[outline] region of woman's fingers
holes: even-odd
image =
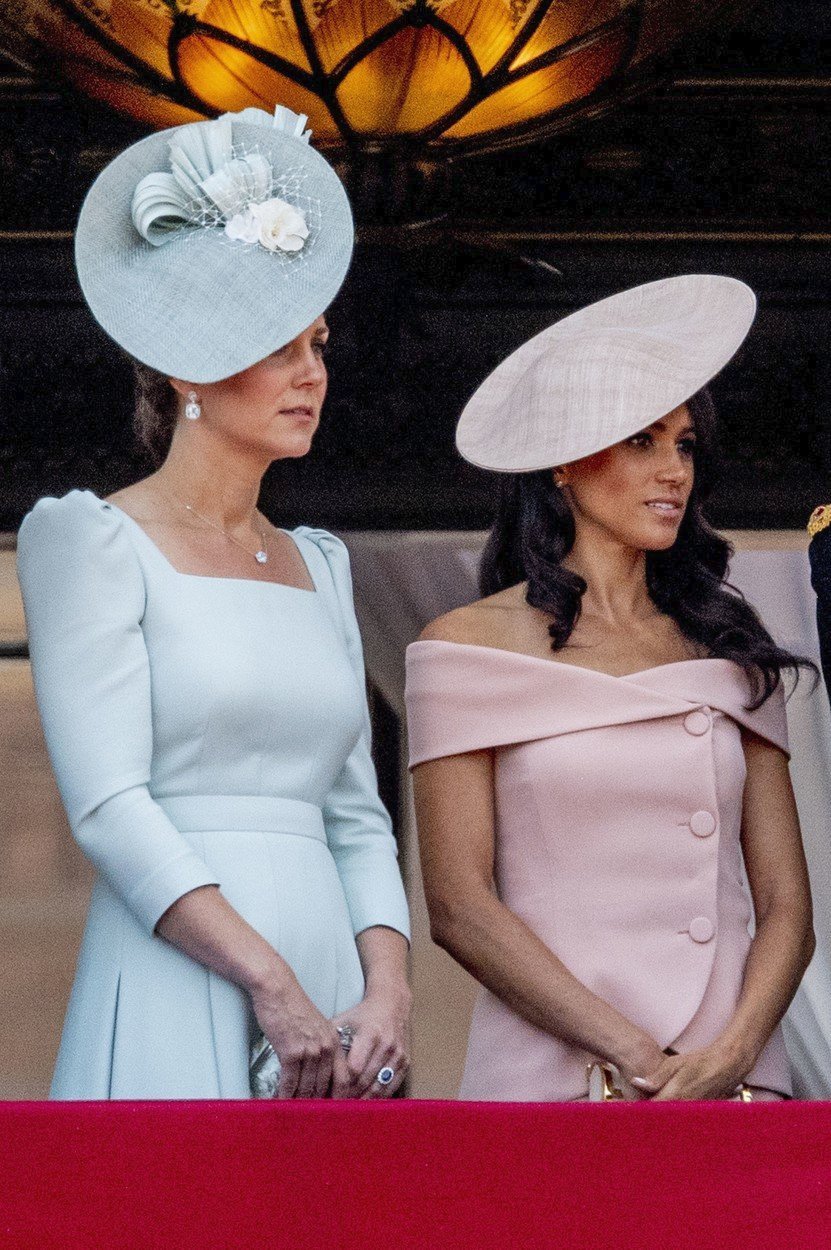
[[[331,1093],[333,1098],[338,1099],[348,1098],[352,1096],[352,1075],[348,1066],[346,1053],[339,1046],[334,1058],[333,1063]]]
[[[407,1017],[408,1011],[401,1011],[399,1003],[365,999],[362,1003],[334,1018],[333,1024],[342,1028],[350,1043],[348,1051],[336,1057],[333,1080],[333,1096],[363,1099],[388,1097],[400,1088],[409,1067]],[[389,1078],[380,1083],[377,1077],[386,1068],[393,1072]]]
[[[637,1090],[652,1101],[730,1099],[734,1098],[748,1074],[733,1054],[716,1041],[710,1045],[680,1053],[667,1049],[653,1068],[646,1059],[638,1061],[643,1067],[624,1070],[623,1075]]]
[[[313,1097],[318,1066],[318,1061],[317,1057],[311,1058],[307,1056],[304,1060],[301,1067],[295,1096],[298,1098],[309,1098]]]
[[[282,1060],[281,1077],[278,1089],[277,1097],[282,1099],[327,1097],[330,1092],[332,1081],[336,1043],[328,1038],[321,1042],[308,1044],[300,1053],[290,1054]]]
[[[374,1053],[370,1067],[371,1071],[371,1080],[361,1096],[365,1099],[389,1098],[399,1089],[405,1078],[409,1067],[409,1059],[400,1046],[391,1045]],[[381,1074],[385,1077],[384,1082],[378,1079]]]
[[[384,1085],[376,1078],[362,1097],[363,1100],[373,1100],[390,1098],[398,1089],[403,1082],[406,1074],[406,1070],[396,1069],[390,1065],[383,1065],[379,1071],[383,1073],[385,1066],[393,1070],[393,1078]]]
[[[377,1041],[377,1035],[374,1030],[366,1027],[356,1032],[346,1059],[349,1076],[349,1097],[361,1097],[364,1092],[371,1082],[373,1074],[371,1064]]]
[[[298,1082],[296,1094],[296,1098],[312,1098],[325,1095],[317,1093],[320,1081],[324,1082],[324,1092],[328,1092],[331,1075],[331,1057],[319,1054],[306,1055],[302,1065]]]
[[[390,1048],[388,1042],[374,1029],[367,1039],[366,1049],[362,1056],[358,1056],[354,1064],[350,1063],[354,1076],[355,1096],[360,1098],[384,1093],[384,1087],[379,1085],[375,1089],[378,1072],[385,1066]],[[357,1066],[360,1059],[360,1067]]]
[[[632,1077],[630,1083],[639,1090],[647,1094],[655,1094],[661,1087],[661,1083],[652,1078]]]
[[[290,1059],[286,1058],[281,1061],[280,1079],[277,1092],[277,1099],[293,1099],[296,1095],[302,1065],[299,1059]]]
[[[679,1056],[667,1056],[655,1071],[647,1074],[639,1074],[628,1078],[630,1083],[638,1090],[648,1096],[656,1096],[675,1075],[683,1061]]]
[[[653,1101],[716,1099],[733,1097],[733,1076],[725,1078],[725,1074],[714,1069],[711,1063],[697,1055],[690,1055],[680,1062],[673,1073],[653,1097]]]
[[[311,1096],[317,1098],[324,1098],[330,1096],[332,1082],[334,1054],[327,1051],[319,1060],[317,1067],[313,1092]]]
[[[698,1099],[704,1097],[718,1097],[714,1094],[706,1095],[702,1092],[690,1087],[684,1079],[674,1077],[655,1094],[652,1101],[666,1101]]]

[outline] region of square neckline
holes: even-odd
[[[172,562],[152,539],[140,523],[122,508],[106,499],[102,499],[93,492],[87,492],[103,507],[114,511],[121,517],[126,519],[142,537],[163,564],[177,577],[209,582],[244,583],[249,584],[271,586],[308,595],[319,595],[319,589],[311,569],[303,554],[299,544],[293,534],[282,527],[275,527],[280,532],[286,535],[295,547],[314,589],[296,586],[282,582],[253,578],[207,575],[190,573],[177,569]]]

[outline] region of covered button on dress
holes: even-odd
[[[37,700],[53,767],[74,835],[98,870],[52,1086],[56,1098],[249,1098],[248,1049],[255,1023],[247,995],[154,934],[155,924],[177,897],[212,883],[289,963],[310,998],[327,1018],[359,1002],[365,988],[354,935],[372,925],[385,925],[407,934],[407,911],[389,819],[378,797],[371,757],[360,640],[352,606],[348,556],[342,542],[323,531],[300,528],[291,533],[314,581],[315,592],[256,580],[188,575],[176,571],[135,520],[88,492],[73,492],[61,499],[43,499],[25,519],[19,535],[18,558]]]
[[[751,691],[743,670],[729,660],[707,659],[672,663],[623,677],[488,647],[427,640],[408,647],[407,702],[411,766],[440,757],[484,749],[494,750],[495,818],[495,883],[500,899],[526,923],[580,981],[665,1046],[682,1052],[711,1043],[727,1025],[739,998],[750,941],[751,901],[744,882],[740,837],[745,768],[741,726],[787,751],[786,718],[781,684],[758,710],[747,711]],[[587,1095],[586,1066],[594,1057],[525,1021],[484,988],[475,1007],[460,1097],[468,1099],[571,1100]],[[781,1029],[776,1030],[747,1081],[787,1096],[792,1090]]]

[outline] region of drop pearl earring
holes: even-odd
[[[188,395],[188,401],[185,407],[185,417],[189,420],[198,420],[201,416],[201,407],[198,401],[197,395],[195,391],[190,391]]]

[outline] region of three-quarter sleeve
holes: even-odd
[[[221,884],[151,796],[149,789],[153,745],[149,664],[141,624],[146,597],[142,570],[116,510],[87,492],[74,492],[61,499],[42,499],[23,521],[18,538],[18,574],[24,602],[35,691],[49,754],[73,834],[88,858],[149,932],[175,900],[199,886]]]
[[[325,531],[301,528],[297,533],[309,539],[323,556],[322,572],[331,579],[331,587],[318,586],[338,615],[341,635],[359,686],[363,707],[363,724],[360,736],[322,806],[327,838],[343,887],[355,934],[373,926],[387,926],[410,938],[408,909],[397,859],[397,850],[389,816],[378,794],[377,779],[371,755],[371,727],[367,704],[362,643],[354,610],[348,550],[339,539]]]

